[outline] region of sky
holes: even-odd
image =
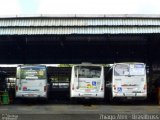
[[[7,15],[5,16],[12,15],[31,15],[48,14],[46,15],[55,14],[160,14],[160,9],[159,4],[160,6],[160,0],[0,0],[0,15]]]

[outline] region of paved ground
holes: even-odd
[[[159,120],[160,118],[160,106],[156,105],[74,105],[56,104],[22,104],[18,105],[1,105],[0,108],[0,119],[5,120],[31,120],[29,119],[36,120],[73,120],[100,120],[112,120],[116,119],[123,120],[129,119],[136,120],[136,119],[143,120],[151,120],[149,119],[155,120]]]

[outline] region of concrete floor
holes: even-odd
[[[0,119],[5,120],[7,120],[3,118],[14,118],[20,120],[31,120],[29,119],[35,120],[39,119],[40,120],[73,120],[97,120],[104,119],[111,120],[115,119],[119,120],[126,119],[140,119],[136,116],[134,115],[144,115],[145,119],[147,118],[151,119],[151,117],[155,119],[152,120],[159,120],[160,118],[160,106],[156,105],[75,105],[55,104],[21,104],[19,105],[1,105],[0,108]],[[119,116],[118,118],[116,117]],[[140,117],[143,118],[142,116]]]

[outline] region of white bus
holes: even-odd
[[[112,80],[112,85],[111,89],[112,93],[112,98],[119,98],[136,99],[141,99],[139,98],[146,99],[147,97],[147,86],[146,69],[146,65],[143,63],[116,63],[113,65]]]
[[[70,97],[73,98],[83,98],[87,99],[92,98],[104,98],[104,67],[102,65],[84,64],[80,64],[78,65],[74,65],[72,68],[71,78],[70,87]]]
[[[16,94],[15,94],[17,98],[42,98],[47,99],[48,96],[47,95],[48,89],[47,84],[48,86],[47,81],[47,79],[46,66],[42,65],[29,66],[21,65],[17,67],[16,76],[16,84],[15,88]]]

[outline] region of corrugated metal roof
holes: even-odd
[[[36,14],[29,14],[25,15],[21,14],[23,15],[6,15],[0,16],[0,18],[49,18],[47,17],[54,18],[160,18],[160,14],[42,14],[38,15],[40,14],[34,15]]]
[[[45,34],[128,34],[126,33],[130,34],[139,33],[139,34],[148,33],[160,33],[160,27],[115,27],[83,27],[79,28],[75,27],[69,28],[71,27],[57,28],[53,28],[49,27],[47,28],[0,28],[0,35],[22,35],[26,34],[30,35],[34,34],[32,35],[38,34],[36,35]]]
[[[124,19],[120,18],[114,19],[113,18],[109,19],[95,18],[91,19],[74,18],[76,19],[55,19],[51,18],[43,19],[45,18],[41,19],[36,18],[38,19],[0,19],[0,27],[18,27],[37,26],[52,26],[50,27],[59,26],[160,26],[160,19]]]
[[[0,16],[0,35],[20,35],[27,34],[31,35],[40,34],[116,34],[139,33],[137,34],[146,33],[160,33],[160,17],[153,16],[149,17],[150,16],[144,17],[137,17],[129,16],[125,15],[120,17],[121,16],[109,16],[107,17],[106,15],[102,16],[93,17],[95,16],[90,17],[84,16],[80,17],[80,15],[75,17],[71,16],[67,17],[38,17],[16,17],[10,18],[12,17],[1,18]]]

